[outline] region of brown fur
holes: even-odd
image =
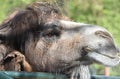
[[[114,66],[118,64],[120,62],[120,58],[117,56],[119,51],[114,43],[114,42],[110,33],[103,28],[93,25],[85,24],[69,21],[68,22],[69,19],[63,16],[58,9],[54,6],[47,3],[33,3],[32,5],[23,10],[18,11],[13,14],[4,22],[0,25],[0,70],[5,70],[26,71],[31,71],[36,72],[34,71],[46,72],[57,73],[61,73],[69,75],[72,79],[90,79],[90,73],[89,75],[88,65],[93,63],[95,62],[100,63],[104,65],[110,66]]]
[[[23,62],[24,70],[27,71],[32,71],[32,69],[28,63],[24,58],[25,58],[20,52],[21,52],[26,55],[25,50],[26,49],[25,45],[28,40],[28,44],[29,42],[29,41],[33,42],[29,44],[28,45],[27,49],[29,50],[30,49],[31,51],[34,50],[34,46],[35,46],[37,41],[38,41],[39,37],[40,31],[44,29],[44,25],[45,23],[53,20],[54,19],[61,19],[70,20],[61,14],[59,10],[52,5],[51,5],[48,3],[34,3],[30,6],[29,6],[24,10],[16,11],[7,18],[0,26],[0,37],[2,41],[2,43],[9,45],[13,50],[10,53],[9,51],[9,49],[5,47],[7,52],[4,54],[6,55],[2,57],[6,57],[6,59],[4,59],[4,61],[9,60],[7,59],[12,58],[9,62],[9,63],[1,65],[1,71],[3,67],[4,70],[17,70],[20,71],[20,68],[21,67],[16,64],[20,62],[14,61],[16,60],[20,60],[18,61]],[[44,58],[42,57],[45,52],[45,50],[51,46],[49,43],[43,42],[43,40],[41,40],[40,44],[43,45],[40,49],[35,49],[36,50],[32,52],[40,52],[39,55],[42,55],[39,57]],[[45,32],[44,36],[45,35],[46,35],[50,36],[49,31],[50,33],[54,30],[50,29],[52,28],[48,28],[44,30]],[[17,53],[21,55],[16,55],[14,51],[15,50],[21,51],[19,52]],[[19,68],[13,69],[12,68],[13,67],[17,65],[18,68],[19,66]],[[13,55],[15,55],[11,57],[8,53],[7,53],[8,52]],[[32,57],[28,55],[27,56],[32,59],[34,57]],[[56,29],[60,31],[61,28],[59,29],[60,28]],[[8,65],[11,69],[8,68],[7,65]],[[43,48],[44,46],[45,44],[45,48]],[[3,51],[1,50],[1,52],[5,52]],[[38,59],[37,56],[36,57],[36,59]],[[32,61],[34,62],[36,62],[37,61]],[[21,58],[23,59],[18,59]],[[56,34],[58,34],[57,32]],[[30,40],[28,39],[30,38]],[[29,60],[31,61],[33,60]],[[18,64],[20,65],[22,64]],[[6,66],[2,66],[4,65]],[[17,57],[14,57],[15,56]],[[13,64],[15,65],[12,65]]]

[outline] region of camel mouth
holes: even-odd
[[[93,62],[99,63],[109,67],[112,67],[117,65],[120,64],[120,57],[118,56],[115,57],[106,55],[104,54],[93,52],[94,53],[89,53],[88,55],[91,59],[92,57]]]
[[[118,56],[114,57],[116,56],[111,56],[106,54],[98,53],[97,51],[97,53],[102,55],[111,59],[114,59]]]

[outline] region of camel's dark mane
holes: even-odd
[[[35,27],[36,25],[37,27],[38,21],[37,23],[38,19],[38,18],[34,11],[30,10],[27,10],[27,9],[23,11],[19,11],[13,18],[8,21],[3,23],[0,27],[0,30],[5,29],[7,30],[5,31],[9,32],[6,34],[10,34],[10,33],[14,34],[18,34],[25,31]],[[10,30],[11,28],[12,30],[13,31]]]
[[[7,31],[8,32],[10,33],[6,33],[8,34],[13,33],[11,34],[18,34],[22,32],[23,34],[24,32],[24,31],[28,30],[33,29],[40,26],[41,24],[46,22],[48,18],[58,18],[57,15],[60,14],[58,9],[53,8],[53,6],[47,3],[34,3],[33,5],[28,7],[24,10],[18,11],[17,14],[13,15],[15,16],[11,18],[6,22],[2,22],[4,23],[0,25],[0,30],[4,30],[3,29]],[[10,31],[8,31],[9,27],[13,30],[12,31],[12,33],[10,29]],[[54,14],[58,14],[56,15],[54,17]]]
[[[19,46],[25,46],[23,45],[25,42],[25,40],[29,39],[30,34],[31,35],[36,36],[32,34],[35,34],[38,30],[40,34],[40,29],[41,31],[44,27],[44,24],[48,21],[50,21],[52,19],[60,19],[62,15],[61,14],[59,10],[54,7],[56,6],[51,5],[48,3],[36,3],[32,4],[31,6],[29,6],[24,10],[16,11],[18,12],[14,13],[10,16],[13,16],[9,18],[3,22],[0,26],[0,35],[1,41],[3,38],[3,41],[6,40],[10,41],[11,44],[16,44],[11,46],[16,46],[16,48],[22,48]]]

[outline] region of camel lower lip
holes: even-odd
[[[89,53],[88,56],[97,62],[106,66],[110,66],[110,67],[118,65],[120,62],[120,57],[115,57],[113,58],[112,56],[112,58],[108,56],[104,55],[94,52],[95,53]]]
[[[105,54],[99,53],[97,54],[100,54],[109,58],[114,59],[116,58]]]

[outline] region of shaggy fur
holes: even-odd
[[[65,74],[72,79],[90,79],[90,75],[89,73],[88,66],[93,63],[99,63],[108,66],[113,66],[117,65],[120,61],[120,57],[118,55],[119,51],[114,43],[114,41],[110,33],[105,29],[101,27],[93,25],[80,23],[69,21],[68,22],[69,19],[61,14],[59,10],[54,6],[47,3],[33,3],[32,5],[28,7],[24,10],[17,11],[14,13],[6,20],[0,25],[0,70],[4,70],[25,71],[31,71],[35,72],[38,71],[43,72],[60,73]]]
[[[4,50],[1,49],[1,54],[2,52],[3,56],[1,56],[1,62],[3,62],[1,66],[1,70],[7,70],[24,71],[32,71],[32,69],[28,63],[29,62],[25,62],[29,65],[27,66],[22,64],[24,63],[21,62],[26,61],[24,56],[25,55],[27,55],[30,53],[24,53],[26,52],[33,51],[34,52],[31,53],[38,52],[39,52],[41,59],[40,57],[41,61],[43,57],[43,54],[47,51],[50,46],[49,42],[50,43],[52,43],[53,39],[56,39],[52,36],[57,36],[58,39],[60,35],[62,27],[60,25],[59,27],[55,25],[50,25],[50,26],[45,23],[47,23],[53,21],[51,20],[56,20],[56,23],[58,19],[70,20],[66,17],[61,14],[59,10],[55,6],[51,5],[50,4],[45,2],[44,3],[40,2],[42,3],[34,3],[30,6],[29,6],[24,10],[16,11],[7,18],[0,26],[0,37],[1,45],[4,46]],[[44,45],[39,47],[41,48],[38,51],[38,48],[36,49],[35,48],[37,44],[38,40],[40,40],[40,45]],[[41,66],[41,69],[33,68],[33,71],[37,71],[36,70],[40,71],[44,70]],[[37,60],[38,60],[38,58],[33,56],[34,57],[29,56],[27,57],[31,58],[30,60],[26,59],[29,61],[33,58]],[[41,39],[43,38],[41,37],[46,37],[46,39]],[[18,62],[14,60],[19,60],[19,62]],[[52,38],[48,39],[49,37],[53,37]],[[22,66],[18,66],[17,63],[20,65]],[[9,59],[9,61],[5,61]],[[20,53],[21,52],[22,52],[22,54]],[[46,41],[48,40],[48,42]],[[1,46],[0,48],[2,48]],[[16,54],[17,51],[17,55]],[[38,55],[37,53],[36,55]],[[14,67],[13,65],[14,63]]]

